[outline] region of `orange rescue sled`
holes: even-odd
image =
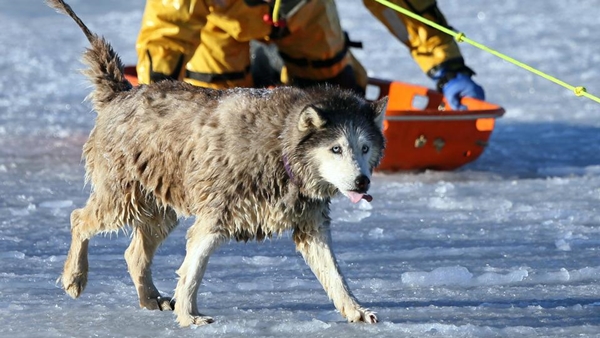
[[[499,106],[483,101],[470,98],[463,98],[461,103],[469,108],[465,111],[445,110],[448,106],[442,94],[424,87],[395,81],[389,81],[371,78],[367,90],[368,97],[375,88],[375,99],[388,95],[389,99],[384,124],[384,133],[387,143],[385,155],[378,169],[387,172],[431,169],[438,170],[453,170],[475,160],[483,153],[495,125],[495,119],[504,115],[504,109]]]
[[[423,170],[427,169],[442,170],[453,170],[477,159],[483,152],[494,128],[495,120],[504,114],[504,108],[490,103],[470,98],[463,98],[462,103],[469,108],[464,111],[444,110],[447,104],[442,94],[424,87],[400,82],[370,78],[367,90],[367,98],[376,99],[388,95],[389,99],[384,124],[384,134],[386,138],[386,149],[384,158],[377,170],[388,172]],[[138,84],[135,66],[125,67],[125,76],[134,85]]]

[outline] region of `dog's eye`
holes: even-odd
[[[362,151],[365,155],[370,149],[368,145],[367,145],[363,145],[362,147]]]
[[[333,146],[331,149],[331,151],[335,154],[341,154],[342,152],[342,148],[339,146]]]

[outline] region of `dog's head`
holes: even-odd
[[[304,107],[299,116],[297,129],[303,135],[300,148],[303,153],[303,159],[317,178],[311,177],[313,185],[332,193],[342,192],[355,204],[363,198],[370,201],[371,197],[367,193],[369,189],[373,169],[378,165],[383,155],[384,143],[382,128],[387,102],[387,97],[374,102],[369,102],[348,92],[331,94]]]

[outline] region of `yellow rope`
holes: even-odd
[[[281,0],[275,0],[275,2],[272,17],[273,22],[276,23],[279,21],[279,13],[281,5]]]
[[[467,38],[465,34],[461,32],[456,32],[401,7],[386,0],[374,0],[407,16],[441,31],[453,37],[458,42],[465,42],[511,63],[527,70],[539,76],[566,88],[574,92],[578,96],[583,96],[592,100],[600,104],[600,98],[590,94],[586,91],[585,87],[579,86],[573,86],[565,82],[521,62],[488,47],[471,39]]]

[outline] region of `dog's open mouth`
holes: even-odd
[[[345,195],[350,199],[352,203],[357,203],[361,200],[363,199],[367,201],[368,202],[370,202],[374,199],[371,195],[354,191],[345,191],[344,194]]]

